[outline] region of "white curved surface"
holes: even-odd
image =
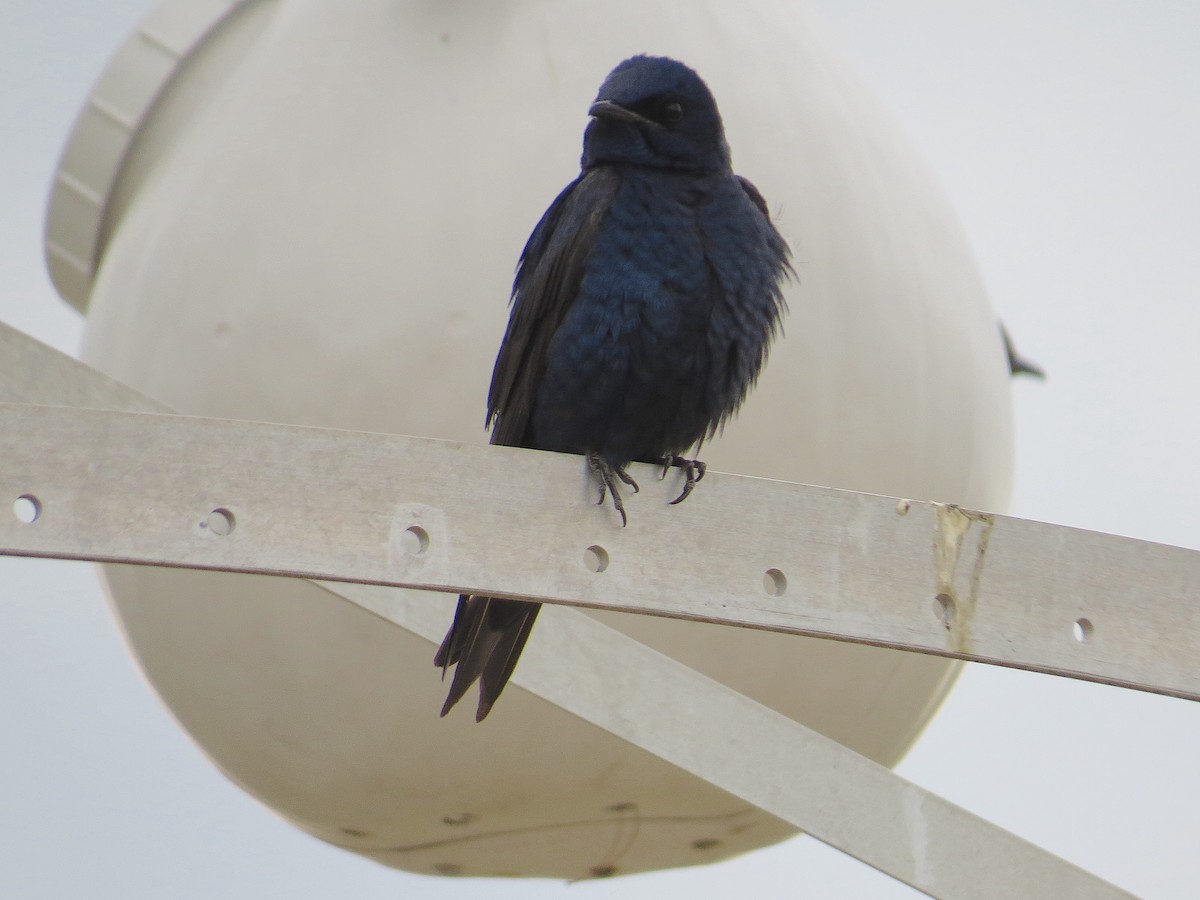
[[[194,53],[231,14],[246,6],[249,0],[165,0],[144,19],[113,56],[80,113],[57,166],[46,213],[45,253],[48,272],[60,296],[85,313],[95,273],[107,236],[106,224],[117,181],[122,177],[132,146],[143,138],[143,128],[163,91],[169,86]],[[224,29],[222,35],[234,34],[234,29]]]
[[[757,391],[705,458],[715,468],[1004,510],[1012,464],[1007,372],[994,319],[957,226],[927,175],[793,4],[757,1],[738,5],[657,3],[323,3],[259,0],[204,43],[159,99],[112,191],[90,304],[85,359],[113,376],[186,412],[482,440],[482,408],[515,258],[538,215],[575,172],[586,108],[603,76],[620,58],[642,50],[679,56],[703,74],[720,102],[737,170],[759,185],[795,251],[800,283],[790,289],[791,316]],[[229,776],[303,829],[385,863],[422,872],[582,877],[714,860],[788,835],[788,827],[513,688],[482,727],[465,715],[437,719],[443,688],[431,663],[433,648],[311,588],[263,578],[110,568],[113,607],[149,680],[198,744]],[[609,614],[621,629],[886,764],[898,760],[936,707],[956,668],[942,660],[832,643]]]

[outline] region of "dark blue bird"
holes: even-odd
[[[607,491],[624,524],[626,517],[616,482],[638,489],[623,467],[634,460],[681,467],[686,479],[677,504],[704,474],[703,463],[680,455],[714,435],[737,409],[758,376],[786,306],[780,288],[790,271],[788,246],[771,223],[763,196],[746,180],[733,174],[719,111],[709,89],[692,69],[667,57],[636,56],[619,64],[607,77],[589,111],[580,175],[552,202],[523,249],[513,288],[511,317],[493,371],[487,414],[492,443],[583,454],[599,482],[601,504]],[[480,679],[479,721],[487,715],[511,675],[540,607],[535,603],[463,595],[434,663],[444,668],[457,664],[442,716]]]

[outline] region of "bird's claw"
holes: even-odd
[[[614,467],[604,460],[597,454],[589,452],[586,456],[589,467],[597,477],[600,483],[597,505],[603,505],[606,495],[611,494],[613,507],[620,515],[623,527],[627,526],[627,516],[613,476],[631,487],[635,493],[639,492],[639,487],[636,481],[620,466]]]
[[[669,504],[673,505],[678,504],[688,497],[697,483],[703,478],[707,468],[705,463],[697,459],[686,459],[669,453],[663,460],[663,469],[660,479],[665,477],[671,467],[683,468],[686,480],[684,487],[680,495]]]

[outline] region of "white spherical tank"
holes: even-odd
[[[544,208],[576,172],[587,107],[613,64],[638,51],[676,56],[698,70],[721,104],[736,169],[760,187],[794,252],[798,281],[787,289],[791,312],[756,391],[704,458],[714,469],[1004,510],[1012,471],[1008,372],[995,320],[956,221],[929,177],[873,101],[847,75],[799,4],[780,0],[725,2],[490,0],[443,2],[256,0],[211,18],[212,3],[167,2],[118,56],[97,92],[126,90],[138,112],[123,138],[93,101],[65,153],[48,220],[48,258],[59,290],[88,313],[84,358],[102,371],[186,413],[484,441],[484,402],[518,252]],[[144,673],[183,727],[226,775],[306,832],[391,866],[432,874],[583,877],[709,862],[784,838],[791,827],[510,685],[491,717],[477,726],[467,708],[439,719],[444,690],[430,644],[303,582],[210,573],[107,567],[112,608]],[[610,613],[603,620],[874,759],[893,765],[912,743],[950,686],[957,668],[947,660],[840,643]],[[133,58],[170,44],[175,59],[141,65]],[[549,622],[531,640],[554,641]],[[448,624],[455,598],[440,597]]]

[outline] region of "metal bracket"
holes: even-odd
[[[704,488],[679,508],[649,501],[644,490],[625,530],[595,501],[580,460],[561,455],[322,429],[110,411],[159,408],[156,403],[0,325],[0,400],[0,449],[0,495],[18,500],[10,517],[0,507],[0,553],[228,570],[361,583],[322,586],[435,642],[442,619],[391,601],[394,585],[455,592],[467,590],[560,604],[610,608],[823,636],[1032,669],[1187,697],[1200,698],[1200,677],[1185,664],[1196,656],[1200,624],[1190,609],[1200,586],[1200,553],[933,504],[709,473]],[[822,736],[572,610],[553,606],[542,613],[557,624],[555,648],[531,645],[514,679],[532,692],[734,794],[915,888],[939,896],[1126,896],[1124,892],[938,797]],[[562,653],[577,661],[569,674],[554,664]]]

